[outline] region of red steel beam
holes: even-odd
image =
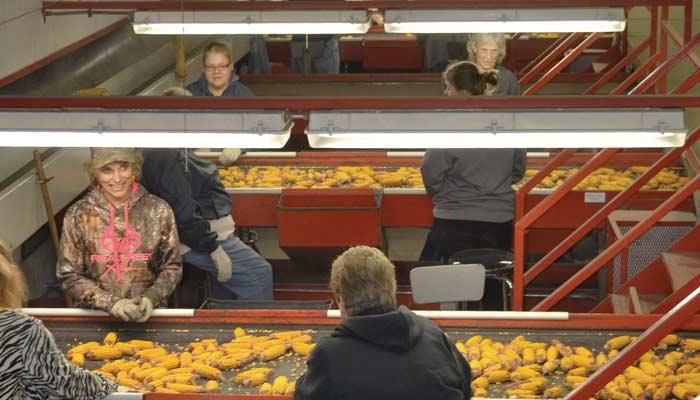
[[[563,57],[557,64],[548,71],[536,82],[526,90],[523,93],[523,95],[531,95],[536,93],[556,76],[560,72],[577,58],[599,38],[603,34],[598,32],[590,34],[590,35],[570,52]]]
[[[519,71],[520,75],[528,74],[530,70],[536,66],[543,58],[554,53],[556,48],[565,40],[571,35],[568,34],[562,34],[544,51],[540,53],[523,68]]]
[[[523,216],[525,209],[525,196],[538,184],[553,171],[568,160],[575,153],[576,149],[565,149],[556,155],[556,156],[549,160],[545,166],[523,184],[516,192],[515,221],[518,221]]]
[[[603,164],[619,150],[612,148],[602,150],[585,163],[576,174],[568,179],[550,195],[530,210],[515,223],[514,232],[514,262],[513,285],[513,309],[518,311],[522,310],[524,293],[524,283],[525,230],[550,209],[555,204],[562,198],[569,193],[572,188],[597,168]]]
[[[690,38],[686,39],[681,37],[679,33],[673,28],[669,21],[662,21],[662,29],[679,47],[683,47],[684,45]],[[700,68],[700,57],[693,51],[689,52],[688,57],[692,62],[695,66],[695,68]]]
[[[672,195],[657,208],[653,212],[647,219],[639,222],[634,227],[575,274],[534,307],[532,311],[546,311],[561,301],[572,291],[606,264],[620,252],[628,246],[657,222],[676,207],[697,189],[700,188],[700,173],[692,179],[684,186]]]
[[[647,38],[638,46],[623,58],[614,66],[605,73],[592,85],[583,93],[586,95],[591,95],[596,93],[601,88],[611,80],[614,76],[631,62],[639,57],[640,54],[650,46],[651,39]]]
[[[630,94],[639,94],[643,93],[650,88],[661,78],[665,76],[669,71],[686,57],[700,42],[700,34],[697,34],[683,47],[672,57],[664,62],[648,75],[646,78],[630,91]]]
[[[571,33],[550,53],[545,56],[542,60],[524,75],[520,78],[519,83],[521,87],[528,83],[543,70],[549,66],[553,61],[577,42],[584,34],[582,33]]]
[[[661,54],[662,60],[666,60],[668,57],[668,37],[667,33],[665,29],[660,29],[660,48],[659,53]],[[656,87],[656,93],[667,93],[667,84],[666,73],[659,78]],[[660,23],[663,25],[663,23],[668,22],[669,14],[669,6],[662,6],[661,9],[662,10]]]
[[[691,39],[692,35],[693,13],[693,0],[687,0],[685,5],[684,20],[684,43],[686,43]]]
[[[371,8],[386,9],[463,9],[494,8],[493,0],[416,0],[412,1],[392,0],[356,0],[352,1],[334,0],[284,1],[242,1],[238,0],[222,1],[197,1],[193,0],[173,1],[159,1],[155,0],[147,1],[106,1],[95,0],[91,1],[43,1],[42,6],[44,10],[177,10],[261,10],[272,9],[281,10],[344,9],[367,9]],[[687,0],[568,0],[563,4],[558,0],[499,0],[498,8],[516,8],[611,7],[669,5],[685,5]]]
[[[576,388],[564,398],[568,400],[590,399],[601,389],[616,376],[622,373],[627,367],[635,362],[645,353],[656,345],[667,335],[678,329],[688,319],[700,310],[700,286],[669,312],[661,317],[615,357],[611,359],[590,376],[584,383]]]
[[[610,94],[617,95],[624,94],[626,89],[635,82],[643,76],[647,74],[647,72],[656,66],[656,64],[662,60],[661,54],[657,53],[649,58],[646,62],[631,74],[622,82],[616,87],[612,90]]]
[[[677,87],[672,90],[670,94],[674,94],[674,95],[687,93],[690,90],[700,81],[700,68],[694,72],[688,77],[680,83]]]
[[[524,286],[526,286],[570,248],[587,234],[595,227],[605,220],[609,214],[638,192],[641,187],[658,173],[672,162],[678,159],[688,148],[700,138],[700,129],[696,129],[687,139],[684,145],[673,149],[660,158],[644,173],[640,176],[628,187],[618,194],[594,214],[586,221],[540,260],[524,274]]]
[[[359,109],[499,109],[582,108],[600,109],[605,108],[700,108],[700,96],[665,96],[645,95],[643,96],[533,96],[529,97],[515,96],[494,97],[488,96],[475,96],[464,98],[453,98],[445,96],[423,97],[264,97],[243,98],[193,97],[184,98],[155,96],[107,97],[18,97],[0,96],[0,108],[17,108],[64,109],[77,108],[110,109],[277,109],[300,110]]]

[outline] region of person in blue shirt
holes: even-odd
[[[235,74],[235,67],[230,49],[225,44],[218,42],[213,42],[205,47],[203,54],[203,73],[198,80],[188,85],[186,88],[193,96],[213,96],[236,97],[250,97],[254,96],[252,90],[240,82],[238,75]]]

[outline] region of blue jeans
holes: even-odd
[[[193,265],[209,273],[212,277],[212,297],[219,299],[260,300],[273,300],[272,267],[266,260],[235,236],[231,235],[228,239],[219,242],[232,261],[232,278],[225,282],[217,282],[217,270],[211,257],[208,253],[191,250],[183,255],[183,262]]]

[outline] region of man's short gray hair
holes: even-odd
[[[332,264],[330,283],[331,289],[336,297],[340,297],[349,316],[357,315],[364,310],[372,308],[382,308],[386,310],[396,309],[396,288],[395,267],[387,257],[378,249],[366,246],[356,246],[345,251]]]

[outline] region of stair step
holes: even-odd
[[[679,252],[665,252],[661,254],[670,278],[672,287],[674,292],[678,290],[697,275],[700,274],[700,253],[692,252],[683,253]]]
[[[630,286],[629,290],[631,303],[635,314],[647,314],[652,312],[667,296],[664,294],[639,294],[634,286]]]

